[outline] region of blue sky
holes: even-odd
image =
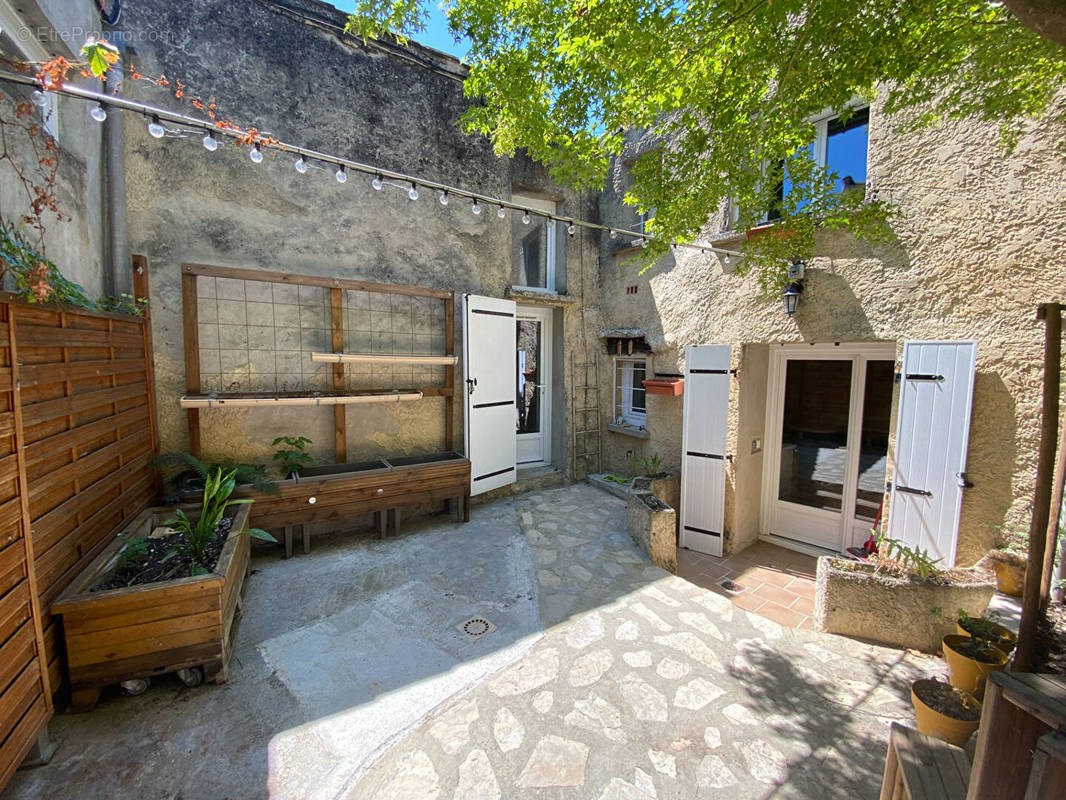
[[[448,53],[462,59],[467,54],[468,46],[467,42],[456,43],[448,30],[446,17],[436,2],[432,0],[428,3],[430,14],[425,31],[411,38],[421,44]],[[343,11],[350,12],[354,9],[355,0],[332,0],[334,6]]]

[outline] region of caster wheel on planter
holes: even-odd
[[[150,686],[150,678],[138,678],[121,682],[120,685],[124,692],[130,696],[137,696],[146,692]]]
[[[204,674],[202,669],[198,667],[193,667],[186,669],[178,669],[177,674],[185,686],[192,688],[201,685],[204,680]]]

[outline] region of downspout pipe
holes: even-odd
[[[118,297],[122,294],[132,294],[133,288],[128,236],[126,193],[124,114],[117,107],[111,107],[104,123],[103,139],[104,173],[108,222],[107,248],[108,266],[105,275],[105,290],[112,296]],[[114,70],[109,72],[106,85],[107,95],[121,94],[121,74]],[[120,39],[117,45],[121,51],[125,51]]]

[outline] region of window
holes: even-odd
[[[616,422],[623,423],[636,427],[643,428],[646,424],[646,409],[644,381],[646,377],[646,363],[644,359],[619,358],[616,360],[615,379],[615,408]]]
[[[17,56],[30,62],[47,62],[53,57],[33,33],[40,35],[40,29],[26,24],[7,0],[0,0],[0,51]],[[45,106],[37,108],[44,130],[56,140],[58,136],[58,94],[54,92],[45,92]],[[19,99],[28,99],[33,88],[11,84],[5,84],[5,91]]]
[[[827,116],[814,120],[816,137],[809,147],[811,155],[817,165],[825,167],[835,175],[836,191],[854,188],[864,188],[866,183],[869,115],[869,107],[855,109],[846,120],[839,115]],[[790,193],[791,183],[786,172],[776,189],[776,195],[779,202]],[[780,218],[780,213],[775,209],[767,213],[767,221]]]
[[[514,246],[512,257],[512,284],[517,287],[561,293],[565,292],[565,235],[560,235],[559,230],[561,223],[551,217],[559,212],[556,202],[534,196],[512,193],[511,201],[515,204],[541,213],[530,213],[528,222],[522,222],[523,214],[516,212],[512,214],[512,227]]]

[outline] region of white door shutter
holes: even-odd
[[[725,473],[730,383],[730,359],[731,349],[729,345],[689,346],[686,350],[686,377],[684,393],[683,439],[680,543],[682,547],[721,557],[724,531]]]
[[[954,567],[959,517],[964,485],[976,359],[976,341],[905,342],[899,393],[895,465],[889,509],[888,537],[924,551],[944,568]]]
[[[475,495],[515,482],[516,475],[516,305],[514,301],[464,294],[464,321],[465,427],[466,454],[471,462],[471,494]]]

